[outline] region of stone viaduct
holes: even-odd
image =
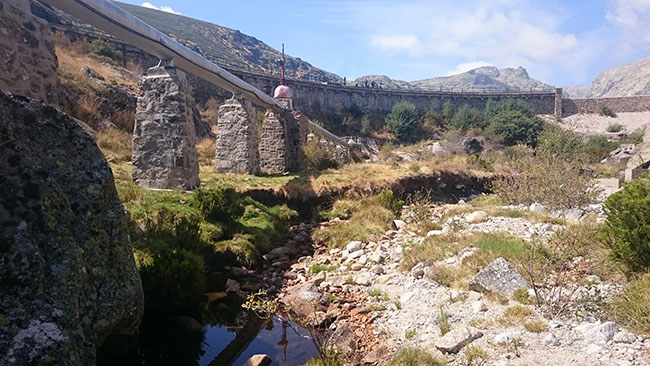
[[[62,29],[79,37],[94,38],[101,37],[113,42],[125,55],[141,65],[159,63],[145,72],[141,80],[133,139],[133,179],[137,184],[152,188],[190,190],[199,185],[198,162],[195,144],[195,133],[190,111],[192,97],[201,102],[215,96],[228,100],[219,108],[217,125],[216,162],[215,168],[218,172],[279,174],[299,169],[299,147],[306,141],[308,128],[315,129],[306,116],[317,116],[356,105],[373,115],[386,115],[397,102],[410,101],[421,112],[431,109],[439,109],[448,102],[456,106],[467,105],[481,109],[490,100],[510,99],[523,100],[539,114],[553,115],[559,121],[564,115],[593,110],[601,103],[590,100],[562,100],[562,89],[539,91],[498,91],[478,90],[444,91],[400,89],[372,89],[291,79],[286,82],[293,90],[289,96],[273,100],[267,95],[280,81],[277,75],[265,75],[243,70],[220,68],[105,0],[92,0],[102,17],[113,16],[113,18],[97,19],[96,12],[90,16],[82,9],[64,0],[45,0],[45,1],[129,42],[123,42],[105,34],[81,33],[77,30]],[[633,98],[628,100],[605,101],[610,107],[618,103],[629,109],[648,108],[647,101]],[[251,102],[266,109],[260,138],[255,109]],[[174,59],[196,76],[188,77],[184,71],[174,67]],[[329,133],[329,136],[347,148],[347,144]],[[293,111],[293,104],[302,112]],[[328,132],[316,129],[320,134]]]

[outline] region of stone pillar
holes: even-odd
[[[285,127],[285,121],[281,112],[266,111],[262,127],[262,134],[260,144],[260,167],[262,172],[269,174],[282,174],[288,171],[287,158],[287,149]]]
[[[30,2],[25,0],[1,0],[0,5],[0,90],[6,91],[51,103],[55,100],[54,90],[56,85],[57,65],[57,60],[54,50],[54,44],[49,33],[49,27],[46,22],[33,15],[30,8]]]
[[[172,67],[157,66],[148,69],[140,82],[140,95],[138,99],[133,139],[132,172],[134,182],[139,185],[150,188],[190,190],[199,185],[197,150],[195,146],[196,138],[192,117],[187,83],[185,73]]]
[[[215,168],[217,172],[242,173],[255,174],[259,172],[260,165],[258,139],[258,126],[256,116],[256,111],[248,101],[235,99],[226,100],[223,105],[219,107],[216,138]]]
[[[563,106],[562,102],[563,90],[562,88],[556,88],[555,91],[555,98],[554,113],[555,119],[558,123],[562,121],[562,110]]]

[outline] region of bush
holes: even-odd
[[[609,141],[606,137],[601,135],[595,136],[590,136],[585,143],[584,148],[587,157],[590,162],[600,162],[604,158],[612,151],[621,145],[617,142],[613,141]]]
[[[608,313],[616,322],[634,331],[643,333],[650,334],[650,273],[646,273],[628,283],[627,287],[621,294],[617,295],[608,307]]]
[[[609,124],[606,130],[607,132],[612,133],[616,133],[622,131],[623,127],[623,125],[619,123],[611,123],[613,124]]]
[[[464,106],[453,115],[450,122],[452,127],[464,131],[474,128],[485,128],[485,121],[479,111],[476,110],[467,106]]]
[[[555,125],[549,124],[544,126],[538,137],[536,149],[536,152],[545,156],[562,158],[566,160],[571,160],[578,159],[585,153],[585,145],[582,137],[578,134],[570,130],[564,129]]]
[[[621,261],[633,270],[644,270],[650,267],[650,176],[646,175],[641,178],[626,184],[623,189],[609,196],[605,202],[604,209],[606,220],[603,227],[604,241],[607,246],[611,248],[612,254],[616,259]]]
[[[399,215],[403,206],[405,202],[403,200],[399,200],[395,198],[392,190],[384,190],[377,195],[377,199],[380,204],[385,208]]]
[[[161,248],[157,253],[153,254],[149,263],[140,263],[140,271],[145,297],[146,314],[182,314],[195,312],[200,305],[205,289],[205,274],[202,261],[198,256],[182,249]]]
[[[102,62],[106,62],[113,65],[117,66],[121,66],[123,58],[122,52],[114,48],[112,45],[105,41],[99,39],[94,41],[90,45],[89,55],[94,58]]]
[[[318,172],[327,169],[336,169],[340,167],[340,164],[334,158],[330,150],[324,146],[318,138],[313,138],[312,140],[303,145],[301,152],[301,158],[303,166],[307,171]]]
[[[415,107],[412,103],[403,101],[405,102],[400,102],[394,105],[391,111],[386,118],[386,122],[389,133],[390,131],[399,141],[406,141],[410,140],[417,126],[417,115]]]
[[[503,112],[510,111],[517,111],[527,117],[533,117],[536,115],[529,107],[526,103],[520,100],[507,99],[499,101],[495,101],[491,99],[486,104],[484,115],[485,119],[488,120]]]
[[[488,121],[488,127],[486,132],[500,136],[504,145],[509,146],[520,144],[524,144],[535,147],[537,143],[537,137],[542,129],[543,123],[539,118],[534,117],[530,117],[518,110],[504,110],[491,117]]]
[[[510,204],[529,204],[537,202],[550,209],[564,209],[583,206],[593,202],[597,196],[597,192],[593,179],[587,174],[581,173],[582,164],[578,161],[567,160],[557,157],[540,155],[535,156],[530,155],[509,161],[507,168],[510,172],[501,176],[493,182],[493,190],[501,199]]]
[[[218,222],[232,222],[243,215],[244,211],[244,207],[241,202],[240,198],[234,188],[224,186],[212,190],[196,189],[193,196],[194,200],[206,219]]]
[[[602,116],[610,117],[615,118],[617,117],[617,114],[611,109],[606,105],[601,103],[598,107],[598,114]]]

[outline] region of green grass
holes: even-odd
[[[336,265],[316,264],[315,264],[310,267],[310,272],[314,274],[317,274],[321,272],[329,272],[334,271],[337,267]]]
[[[393,359],[390,364],[390,366],[443,366],[447,363],[441,360],[440,360],[426,351],[421,349],[413,348],[408,348],[400,351]]]
[[[607,308],[607,315],[621,325],[634,331],[650,335],[650,273],[645,273],[636,278],[632,279],[627,285],[624,291],[615,297],[611,303]]]
[[[519,325],[523,324],[529,316],[533,314],[532,310],[526,307],[519,305],[516,305],[506,308],[502,316],[497,319],[497,322],[501,325],[507,327]]]

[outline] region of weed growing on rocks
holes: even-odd
[[[446,362],[440,360],[434,356],[423,350],[415,348],[407,348],[399,352],[393,359],[390,364],[390,366],[445,366]]]
[[[467,345],[464,350],[464,354],[466,361],[466,366],[479,366],[484,365],[487,361],[489,357],[486,351],[479,347],[475,346]]]
[[[506,308],[502,316],[497,319],[497,322],[501,325],[507,327],[513,326],[524,323],[527,318],[533,314],[532,310],[526,307],[519,305],[516,305]]]
[[[451,329],[450,325],[448,321],[448,316],[446,312],[444,310],[443,306],[441,305],[439,309],[439,319],[438,324],[440,332],[440,335],[443,336],[448,333]]]

